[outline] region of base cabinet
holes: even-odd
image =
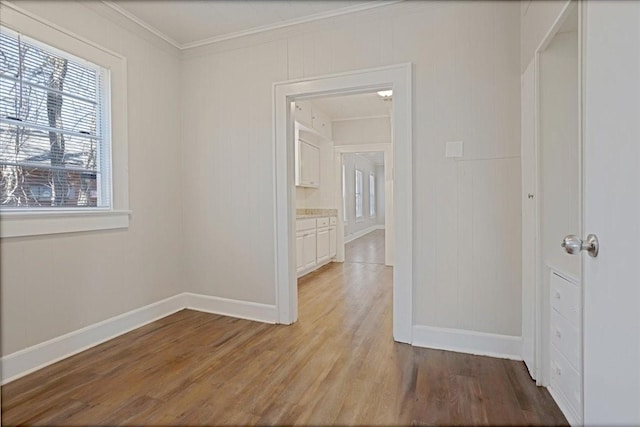
[[[337,254],[336,239],[336,217],[322,217],[320,218],[304,218],[296,220],[296,268],[298,277],[308,273],[320,267],[330,261]]]

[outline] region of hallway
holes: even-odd
[[[384,233],[375,233],[350,243],[348,249],[350,262],[329,264],[299,280],[299,321],[290,326],[266,324],[189,310],[183,310],[22,378],[2,387],[2,424],[91,425],[102,424],[153,425],[311,425],[512,424],[565,425],[566,421],[546,390],[535,386],[520,362],[412,347],[392,340],[392,268],[373,262]]]

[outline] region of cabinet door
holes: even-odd
[[[331,227],[329,230],[329,254],[330,258],[332,258],[336,256],[337,252],[337,236],[336,227]]]
[[[319,148],[303,140],[299,140],[299,154],[300,158],[299,165],[299,169],[300,185],[310,187],[318,187],[320,183],[320,157]]]
[[[329,229],[325,229],[317,232],[317,260],[319,264],[326,261],[330,258],[329,252],[330,242]]]
[[[304,234],[300,234],[296,236],[296,266],[297,272],[299,272],[304,269]]]
[[[317,110],[313,110],[313,114],[312,118],[313,122],[313,129],[314,129],[323,136],[328,139],[332,138],[331,122],[328,116],[316,109]]]
[[[296,102],[295,113],[295,120],[310,128],[312,127],[313,121],[312,116],[313,118],[312,109],[310,103],[305,101]]]
[[[316,235],[315,231],[313,232],[309,232],[304,235],[303,240],[304,269],[312,267],[316,265]]]

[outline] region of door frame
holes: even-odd
[[[279,324],[293,324],[298,318],[298,305],[295,254],[295,197],[294,174],[294,111],[291,102],[339,94],[353,94],[392,89],[394,98],[392,113],[393,166],[392,170],[394,199],[395,263],[393,274],[393,339],[399,342],[412,343],[413,305],[413,270],[412,165],[412,64],[407,63],[396,65],[273,83],[273,109],[275,184],[275,261],[276,307]]]
[[[550,333],[547,322],[551,312],[549,297],[544,291],[544,269],[545,265],[543,256],[541,219],[542,211],[542,194],[544,190],[542,186],[541,159],[541,104],[540,99],[541,77],[541,57],[572,12],[574,7],[578,7],[578,146],[578,169],[580,177],[578,181],[578,194],[580,210],[577,233],[582,236],[583,222],[583,178],[583,48],[583,29],[582,3],[575,0],[569,0],[565,5],[537,48],[534,55],[534,94],[535,134],[534,141],[536,157],[535,161],[536,203],[534,215],[535,219],[536,235],[535,250],[536,258],[534,282],[535,286],[535,325],[534,346],[536,381],[537,385],[550,386]],[[582,277],[574,278],[580,283],[582,306],[584,307],[584,295]],[[581,320],[585,316],[581,312]]]
[[[344,262],[344,217],[342,195],[342,166],[344,154],[351,154],[375,152],[382,152],[384,156],[385,207],[385,265],[389,266],[393,266],[394,255],[393,252],[394,233],[393,226],[393,177],[391,172],[393,167],[393,148],[392,143],[372,143],[368,144],[360,144],[340,145],[334,146],[334,165],[336,172],[336,194],[340,195],[335,199],[338,207],[337,234],[337,242],[338,248],[336,258],[338,262]]]

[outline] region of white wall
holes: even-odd
[[[184,178],[189,184],[183,193],[185,233],[186,279],[196,292],[269,304],[275,303],[274,242],[274,204],[271,82],[406,62],[413,63],[414,150],[414,320],[417,324],[465,329],[520,336],[521,277],[520,270],[520,170],[519,149],[520,95],[519,2],[404,2],[390,6],[232,40],[188,51],[184,55],[182,118],[185,142],[190,146],[183,156]],[[444,158],[444,142],[454,140],[465,141],[465,156],[459,162]]]
[[[120,230],[4,239],[0,240],[1,268],[2,355],[6,355],[108,318],[157,301],[184,291],[186,284],[182,275],[182,226],[179,195],[182,189],[180,170],[181,152],[179,114],[180,88],[180,64],[178,54],[173,48],[144,33],[100,3],[56,2],[19,2],[18,6],[127,58],[128,83],[129,205],[133,213],[128,230]]]

